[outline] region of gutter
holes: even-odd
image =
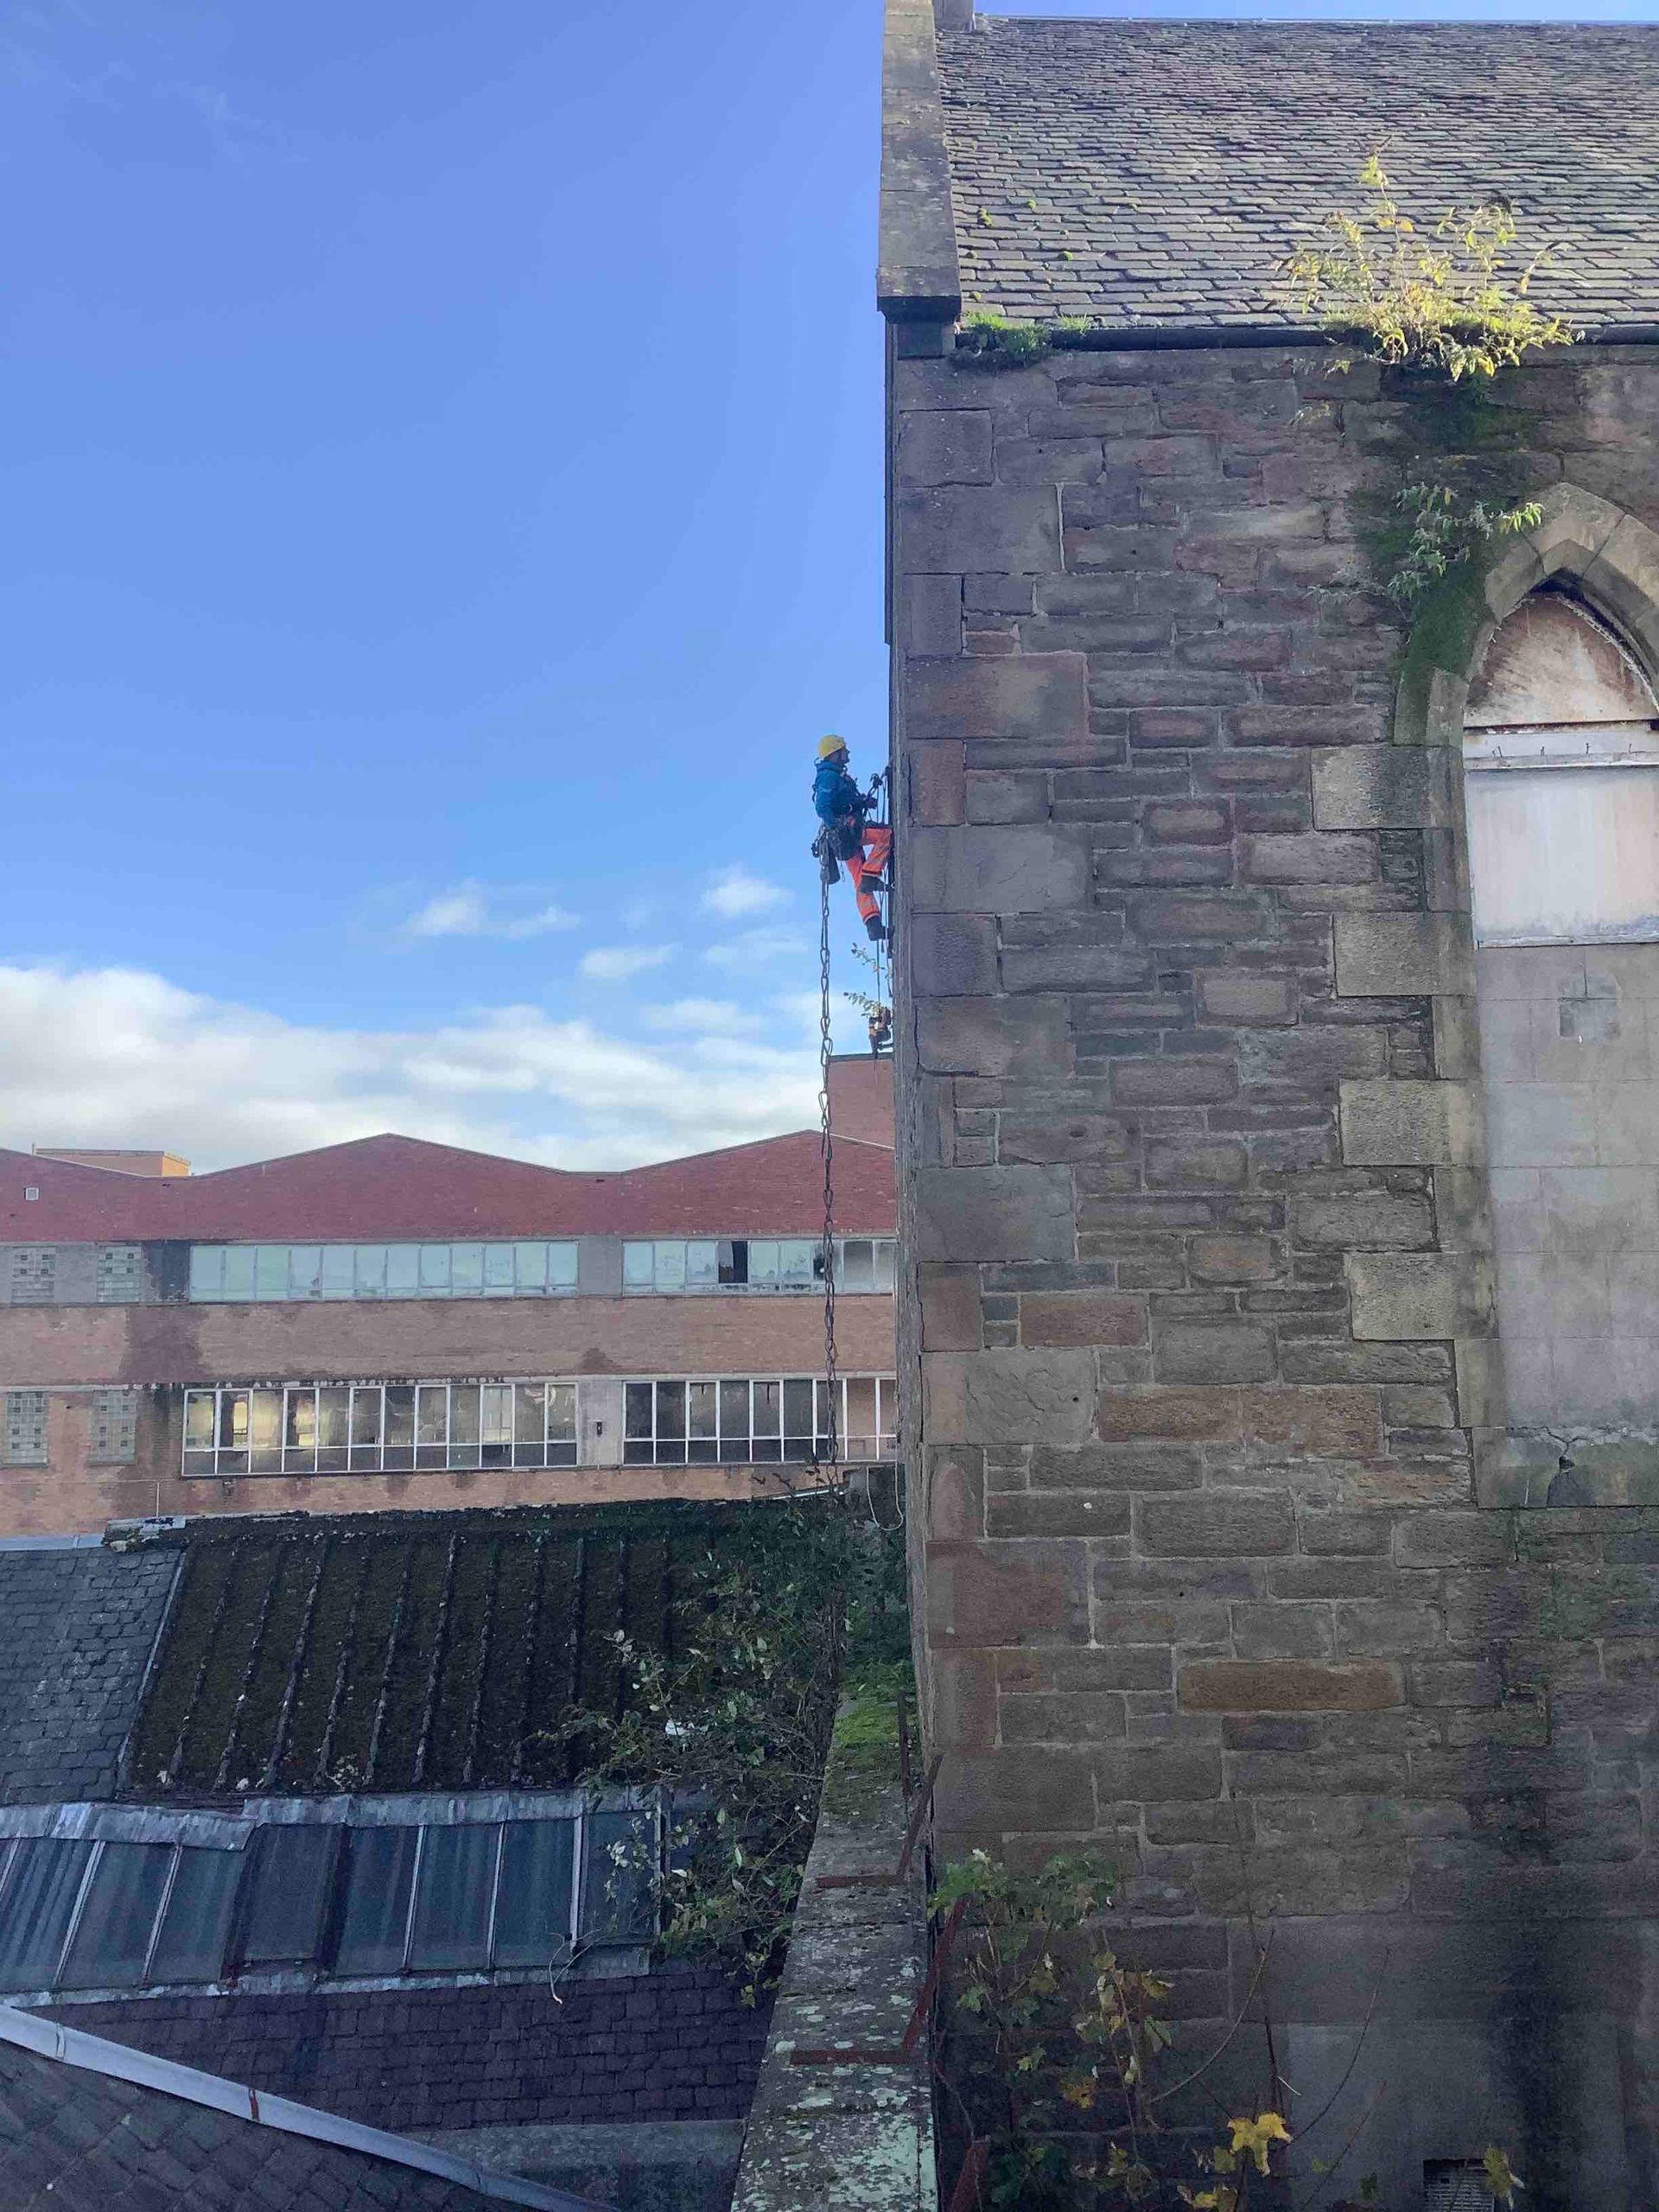
[[[553,2212],[613,2212],[610,2208],[490,2168],[418,2141],[382,2131],[278,2097],[263,2095],[253,2088],[0,2005],[0,2041],[48,2059],[225,2113],[238,2120],[369,2156],[463,2185],[487,2200]]]

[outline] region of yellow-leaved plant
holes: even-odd
[[[1332,337],[1357,344],[1365,357],[1387,364],[1440,369],[1455,383],[1467,377],[1488,378],[1517,363],[1530,348],[1568,346],[1579,334],[1566,318],[1538,309],[1529,296],[1532,278],[1551,250],[1546,245],[1524,253],[1513,207],[1498,194],[1470,209],[1448,208],[1427,232],[1401,207],[1379,155],[1372,153],[1358,173],[1358,184],[1369,197],[1357,211],[1333,210],[1322,218],[1318,239],[1297,250],[1283,268],[1300,307],[1319,315]]]

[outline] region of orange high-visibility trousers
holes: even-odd
[[[891,855],[892,830],[888,825],[864,824],[859,849],[845,855],[845,863],[853,885],[858,911],[866,922],[880,918],[876,894]]]

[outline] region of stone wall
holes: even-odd
[[[1116,1846],[1145,1955],[1166,1967],[1197,2045],[1223,2033],[1255,1968],[1247,1913],[1276,1927],[1265,1989],[1306,2113],[1340,2076],[1371,2008],[1364,2055],[1332,2119],[1338,2143],[1377,2096],[1366,2141],[1390,2201],[1414,2202],[1423,2164],[1507,2139],[1540,2203],[1588,2211],[1659,2198],[1649,2021],[1659,2004],[1659,1867],[1649,1819],[1659,1634],[1659,1516],[1640,1510],[1560,1510],[1516,1478],[1506,1442],[1459,751],[1465,693],[1491,624],[1547,576],[1568,579],[1654,663],[1659,586],[1658,365],[1643,349],[1596,346],[1510,379],[1496,418],[1543,494],[1544,518],[1427,613],[1403,662],[1402,623],[1379,594],[1367,499],[1386,499],[1421,450],[1433,391],[1281,346],[1055,353],[999,372],[942,350],[949,338],[914,323],[897,327],[891,374],[901,1158],[908,1274],[899,1315],[929,1731],[944,1754],[938,1842],[1039,1855],[1086,1837]]]

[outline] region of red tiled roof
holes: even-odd
[[[0,1148],[0,1242],[347,1240],[618,1235],[810,1235],[823,1226],[822,1171],[817,1132],[805,1131],[608,1174],[559,1170],[388,1134],[200,1176],[148,1179]],[[834,1151],[837,1227],[850,1234],[892,1234],[896,1218],[893,1152],[883,1146],[841,1139]]]

